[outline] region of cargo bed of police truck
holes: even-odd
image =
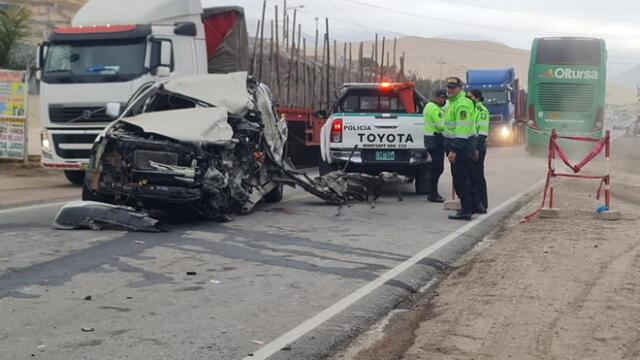
[[[319,166],[321,175],[337,169],[345,169],[349,172],[376,174],[384,171],[393,172],[415,178],[416,193],[424,194],[428,193],[428,176],[430,159],[425,149],[423,137],[424,131],[422,111],[426,102],[422,95],[415,91],[415,83],[384,83],[353,83],[345,84],[332,108],[328,118],[321,131],[321,160]]]

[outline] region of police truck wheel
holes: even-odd
[[[430,193],[429,165],[421,165],[416,172],[415,181],[415,193],[422,195],[426,195]]]
[[[65,170],[64,172],[65,176],[68,180],[70,182],[75,185],[82,185],[84,180],[85,172],[83,171],[79,171]]]
[[[277,185],[277,186],[268,193],[265,196],[264,200],[268,203],[276,203],[281,201],[283,197],[284,189],[284,185],[280,184]]]

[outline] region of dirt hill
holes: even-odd
[[[31,43],[38,43],[46,39],[51,30],[56,27],[61,27],[68,26],[73,16],[77,11],[87,0],[20,0],[19,3],[24,5],[29,8],[32,14],[32,32]]]
[[[457,76],[464,79],[467,69],[494,69],[514,67],[517,75],[526,87],[529,57],[529,51],[513,48],[500,44],[488,41],[468,41],[433,38],[409,37],[398,38],[397,49],[397,59],[404,52],[406,56],[405,71],[430,79],[438,79],[451,75]],[[364,58],[371,58],[373,42],[364,42]],[[393,39],[386,39],[385,52],[390,52],[393,59]],[[357,59],[357,54],[360,43],[352,43],[353,59]],[[338,56],[343,54],[343,44],[338,44]],[[379,51],[381,51],[381,40],[378,44]],[[399,67],[399,61],[395,62]]]

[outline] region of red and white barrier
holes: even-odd
[[[527,222],[536,217],[544,208],[547,201],[547,195],[549,198],[549,208],[554,210],[555,182],[555,178],[559,177],[581,179],[599,179],[600,182],[595,199],[600,200],[601,191],[604,184],[605,205],[609,210],[611,209],[610,200],[610,143],[611,137],[609,129],[606,131],[605,136],[601,139],[596,139],[584,137],[559,136],[554,128],[550,137],[547,155],[548,171],[541,205],[536,211],[521,220],[522,223]],[[592,151],[579,163],[575,165],[571,164],[566,155],[557,143],[557,139],[564,139],[574,141],[595,143]],[[601,153],[604,148],[605,152],[606,174],[599,176],[579,174],[583,167]],[[573,174],[561,173],[556,172],[556,156],[568,167],[573,171]]]

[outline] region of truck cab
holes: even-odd
[[[514,144],[521,143],[523,134],[522,127],[522,123],[519,121],[521,117],[521,95],[519,89],[519,81],[515,76],[515,72],[513,68],[508,69],[486,70],[468,70],[466,74],[467,83],[465,87],[465,92],[476,88],[482,92],[485,99],[483,103],[489,111],[490,115],[490,133],[488,138],[490,143],[499,144]]]
[[[417,193],[426,193],[428,188],[428,175],[430,159],[424,145],[424,125],[422,112],[426,102],[425,98],[415,90],[413,83],[384,83],[355,83],[345,84],[331,109],[329,116],[321,130],[321,159],[319,168],[322,175],[335,170],[342,170],[372,174],[377,174],[384,171],[393,172],[415,178]]]
[[[81,184],[95,137],[118,115],[106,112],[106,104],[120,104],[122,108],[133,94],[155,83],[172,77],[208,73],[208,56],[212,47],[214,52],[223,39],[208,39],[207,35],[211,30],[206,22],[219,14],[204,11],[199,0],[157,0],[152,2],[141,0],[89,0],[72,19],[72,28],[56,28],[50,35],[48,41],[39,48],[40,107],[43,130],[41,134],[42,158],[43,167],[63,169],[71,183]],[[228,30],[236,23],[229,21]],[[241,8],[236,18],[240,18],[242,14]]]

